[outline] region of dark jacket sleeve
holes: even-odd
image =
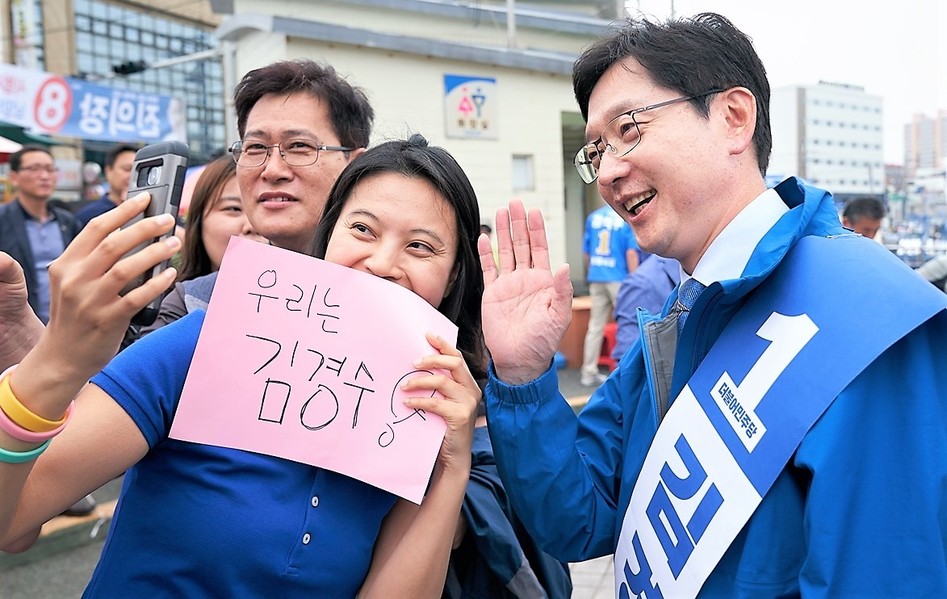
[[[568,564],[557,560],[540,549],[515,513],[498,474],[491,443],[485,426],[475,429],[471,472],[461,512],[468,528],[461,546],[452,553],[447,582],[443,596],[448,599],[468,599],[487,597],[501,599],[541,597],[552,599],[566,599],[572,595],[572,586]]]
[[[163,299],[160,306],[158,315],[154,323],[145,327],[130,325],[121,344],[121,349],[124,349],[142,337],[156,330],[181,318],[187,314],[184,290],[181,283],[176,283],[170,292]]]

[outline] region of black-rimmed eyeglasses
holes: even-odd
[[[613,158],[623,157],[635,149],[640,142],[641,133],[635,116],[641,113],[670,105],[703,97],[723,91],[721,88],[690,96],[683,96],[625,112],[612,119],[604,128],[601,135],[598,139],[587,144],[578,151],[574,159],[574,164],[582,180],[589,185],[597,179],[602,155],[607,154]]]
[[[272,149],[276,148],[285,162],[290,166],[297,167],[309,166],[317,162],[321,151],[351,151],[355,148],[318,144],[309,140],[299,139],[292,139],[276,144],[267,145],[261,142],[250,140],[241,140],[233,143],[230,149],[233,159],[239,167],[258,167],[264,164],[271,153]]]

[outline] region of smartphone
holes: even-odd
[[[170,141],[145,146],[136,153],[129,184],[128,197],[132,197],[141,192],[148,192],[151,196],[150,202],[146,210],[127,223],[125,227],[130,226],[144,218],[166,213],[177,217],[188,163],[188,146],[182,142]],[[141,326],[151,325],[157,317],[163,296],[159,296],[141,310],[131,319],[131,324]],[[142,285],[159,274],[168,267],[169,261],[163,261],[134,279],[120,292],[122,295]],[[152,243],[168,237],[175,233],[173,229],[168,233],[141,244],[126,255],[131,255],[143,249]]]

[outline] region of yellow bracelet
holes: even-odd
[[[13,394],[9,381],[11,372],[17,365],[13,365],[0,375],[0,409],[17,425],[29,431],[43,433],[51,431],[63,425],[67,417],[66,413],[60,420],[51,421],[36,414],[23,405]]]

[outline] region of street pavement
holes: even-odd
[[[32,548],[21,554],[13,555],[0,553],[0,596],[4,599],[62,599],[80,597],[89,580],[102,549],[116,498],[120,489],[121,479],[117,479],[92,494],[98,502],[96,514],[81,518],[58,517],[46,525],[40,538]],[[571,565],[574,590],[572,597],[576,599],[606,599],[614,597],[611,555],[601,558]],[[574,369],[560,369],[559,373],[560,389],[575,410],[580,410],[592,389],[579,384],[579,371]]]

